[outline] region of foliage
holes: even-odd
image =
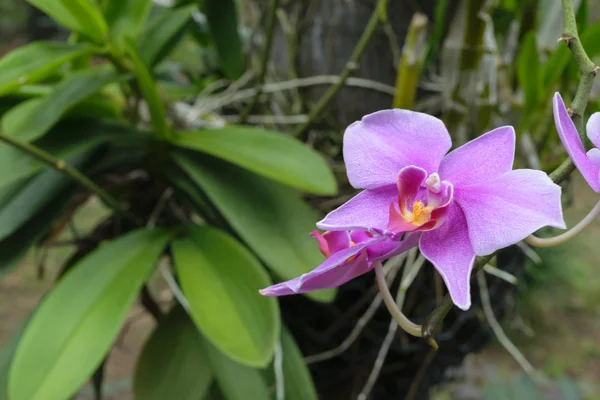
[[[307,234],[318,218],[297,191],[327,196],[336,193],[336,182],[325,160],[307,145],[275,131],[241,125],[215,126],[201,114],[193,125],[182,123],[174,112],[172,90],[181,76],[194,95],[207,83],[221,76],[237,80],[246,69],[234,1],[204,1],[204,18],[192,18],[201,14],[195,2],[165,8],[150,1],[29,1],[73,34],[67,42],[33,42],[13,50],[0,59],[1,136],[8,139],[0,145],[0,270],[4,273],[16,265],[29,247],[49,243],[66,227],[65,222],[90,195],[101,195],[112,211],[89,235],[78,239],[81,244],[63,266],[61,276],[28,321],[0,355],[0,397],[12,399],[68,399],[92,376],[101,387],[101,368],[136,296],[148,296],[145,285],[157,263],[164,261],[189,302],[188,313],[176,304],[166,316],[153,312],[159,323],[143,350],[134,373],[136,399],[176,397],[198,399],[221,392],[225,399],[272,397],[263,370],[271,365],[276,346],[291,354],[284,373],[305,387],[299,399],[315,399],[309,375],[293,376],[300,355],[290,335],[283,332],[276,299],[259,296],[257,291],[273,283],[264,265],[285,279],[310,270],[321,256]],[[177,72],[165,72],[172,50],[193,43],[195,52],[215,55],[217,61],[201,73],[181,62]],[[334,291],[311,294],[318,301],[331,301]],[[142,182],[127,179],[129,173],[137,170],[146,173]],[[118,175],[125,184],[109,183]],[[65,164],[83,175],[64,169]]]
[[[280,318],[278,304],[275,299],[257,296],[258,289],[309,271],[323,259],[309,234],[318,216],[305,197],[333,195],[338,190],[328,162],[313,148],[298,140],[343,84],[342,79],[295,136],[258,126],[226,123],[227,117],[236,117],[237,110],[214,103],[231,98],[234,86],[243,85],[249,62],[238,22],[237,0],[176,1],[171,8],[145,0],[27,0],[71,33],[66,42],[38,41],[13,49],[0,60],[0,276],[15,267],[30,248],[51,244],[65,228],[73,214],[91,196],[101,197],[112,212],[85,236],[76,238],[77,249],[64,263],[59,279],[32,315],[0,353],[0,399],[70,399],[91,376],[97,377],[136,297],[148,298],[146,285],[157,264],[170,275],[189,303],[174,304],[166,315],[153,310],[157,324],[133,371],[135,396],[139,399],[182,398],[273,399],[273,359],[281,352],[286,399],[307,400],[318,398],[302,355]],[[471,138],[501,124],[515,124],[521,144],[532,141],[539,152],[522,149],[516,162],[548,170],[558,164],[551,125],[550,97],[555,90],[573,93],[578,72],[567,46],[556,42],[556,1],[529,1],[503,0],[475,15],[492,15],[481,24],[466,24],[461,10],[449,13],[449,1],[438,1],[436,25],[430,29],[421,67],[435,71],[440,59],[442,87],[433,91],[442,105],[431,112],[440,115],[455,134]],[[592,58],[600,56],[600,23],[587,27],[588,1],[583,0],[577,15],[584,47]],[[340,143],[337,133],[316,138],[315,147],[340,159],[339,145],[333,152],[329,142]],[[335,297],[334,289],[307,294],[311,300],[329,302]],[[376,15],[357,55],[357,61],[380,21]],[[353,70],[354,61],[344,71],[346,79]],[[422,73],[420,82],[427,81],[432,74]],[[70,165],[86,179],[64,168]],[[592,100],[590,108],[600,108],[600,102]],[[417,102],[415,109],[430,111]],[[223,116],[211,113],[223,108]]]

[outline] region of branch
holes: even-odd
[[[580,41],[576,25],[575,14],[573,0],[562,0],[564,25],[563,29],[564,33],[561,39],[564,40],[571,51],[579,67],[580,75],[580,80],[575,97],[570,108],[572,115],[571,117],[576,126],[580,136],[584,136],[583,116],[589,97],[591,91],[594,78],[598,69],[587,55]],[[445,317],[451,309],[453,304],[448,294],[439,306],[438,305],[428,317],[422,328],[423,337],[427,339],[432,337],[436,333]],[[567,159],[549,175],[552,180],[559,185],[562,182],[573,172],[575,168],[571,160]],[[473,270],[474,275],[481,269],[494,257],[495,253],[490,255],[482,257],[477,257]]]
[[[127,217],[137,222],[136,218],[128,212],[126,207],[124,206],[111,196],[103,189],[97,185],[85,175],[75,168],[67,164],[64,160],[55,158],[54,156],[40,148],[29,143],[21,141],[13,137],[0,132],[0,140],[53,168],[59,172],[63,173],[99,197],[106,206]]]
[[[265,35],[266,37],[263,50],[261,57],[261,62],[258,79],[258,88],[253,98],[241,114],[241,123],[244,123],[250,114],[250,113],[255,106],[263,92],[263,85],[265,80],[269,58],[271,53],[272,41],[274,34],[274,30],[279,0],[271,0],[268,11],[267,20],[267,25]]]
[[[309,112],[309,120],[298,128],[293,134],[297,137],[301,135],[314,123],[319,121],[322,113],[327,106],[344,85],[351,73],[358,69],[360,59],[376,29],[381,18],[386,15],[388,0],[379,0],[376,7],[367,24],[350,58],[341,74],[338,83],[331,87],[324,94],[313,109]]]

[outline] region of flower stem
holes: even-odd
[[[369,20],[351,56],[344,69],[339,76],[339,81],[327,90],[312,110],[310,111],[308,120],[294,131],[294,136],[299,137],[314,123],[319,121],[322,113],[327,106],[341,89],[352,72],[359,68],[358,63],[377,27],[379,22],[387,13],[388,0],[379,0],[376,7]]]
[[[53,168],[57,171],[63,173],[99,197],[106,206],[136,221],[136,219],[128,212],[126,208],[104,190],[77,169],[69,165],[63,160],[56,158],[42,149],[26,142],[21,141],[13,137],[0,132],[0,141],[4,142],[11,146],[16,148]]]
[[[393,318],[394,318],[400,327],[409,334],[416,337],[422,337],[422,331],[421,326],[413,323],[405,316],[397,306],[395,301],[388,288],[382,268],[381,262],[375,262],[374,267],[376,275],[377,284],[385,304]]]
[[[600,200],[589,213],[577,224],[568,231],[554,237],[546,238],[539,238],[533,235],[531,235],[525,239],[525,242],[532,246],[545,248],[559,245],[573,238],[592,222],[600,213]]]

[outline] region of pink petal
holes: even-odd
[[[349,181],[356,188],[373,189],[394,184],[399,171],[404,167],[414,165],[423,168],[429,173],[436,172],[440,162],[444,155],[451,147],[451,139],[442,121],[429,115],[405,110],[396,109],[379,111],[368,115],[348,127],[345,132],[343,152]]]
[[[395,186],[390,186],[379,189],[363,191],[346,203],[331,212],[322,220],[317,223],[318,228],[324,230],[351,230],[355,229],[366,230],[380,229],[385,230],[388,223],[390,204],[397,200],[397,190]]]
[[[387,239],[383,241],[371,246],[367,250],[369,261],[385,260],[403,253],[418,245],[421,234],[418,232],[409,234],[404,240],[400,241],[391,239]]]
[[[439,174],[442,179],[450,181],[456,188],[477,185],[511,170],[514,161],[515,147],[515,132],[512,126],[505,126],[493,130],[471,141],[448,154],[441,162]]]
[[[561,189],[543,171],[524,169],[509,172],[480,186],[464,188],[455,192],[454,200],[461,206],[467,221],[470,240],[476,255],[486,255],[520,241],[544,226],[551,226],[559,228],[565,228],[562,212],[561,199]]]
[[[596,148],[600,148],[600,112],[596,112],[589,118],[586,127],[587,135],[590,140]]]
[[[448,220],[437,229],[423,233],[420,240],[419,246],[422,253],[434,266],[442,277],[453,301],[456,306],[464,310],[469,309],[471,305],[470,286],[470,277],[475,257],[470,241],[465,217],[460,207],[454,205],[449,207]]]
[[[259,291],[263,296],[281,296],[307,292],[321,289],[337,287],[369,271],[371,267],[367,262],[367,251],[362,251],[369,246],[377,243],[387,238],[382,236],[378,236],[342,251],[337,252],[327,259],[319,266],[312,271],[297,278],[268,287]],[[356,256],[354,260],[347,262],[348,258]]]
[[[588,158],[597,166],[600,168],[600,149],[598,148],[591,148],[587,153]]]
[[[334,254],[345,249],[349,248],[351,244],[350,233],[346,231],[331,231],[323,233],[323,236],[327,242],[330,254]]]
[[[590,160],[587,155],[582,142],[579,136],[575,126],[568,114],[567,110],[560,94],[556,93],[553,99],[553,106],[555,123],[560,138],[569,156],[577,168],[594,191],[600,192],[600,185],[599,181],[600,171],[599,167]],[[587,132],[594,132],[596,127],[596,121],[594,120],[591,125],[592,129]]]

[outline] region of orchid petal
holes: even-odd
[[[485,182],[511,170],[514,161],[515,147],[515,132],[513,127],[505,126],[493,130],[467,143],[448,154],[441,162],[439,172],[442,179],[450,181],[455,187],[472,186]]]
[[[349,201],[331,212],[322,220],[317,223],[318,228],[324,230],[351,230],[355,229],[366,230],[372,230],[376,229],[385,230],[388,224],[390,204],[397,199],[397,190],[395,186],[388,186],[388,187],[372,190],[366,190],[360,193]]]
[[[371,246],[367,249],[368,255],[370,261],[385,260],[401,254],[417,246],[421,235],[420,232],[408,234],[405,239],[401,241],[390,239],[383,241]]]
[[[598,148],[591,148],[587,153],[588,158],[597,166],[600,168],[600,149]],[[600,179],[600,174],[599,177]]]
[[[423,233],[420,240],[419,246],[422,253],[434,266],[444,281],[454,304],[465,311],[471,307],[470,284],[470,278],[475,256],[470,240],[464,213],[456,204],[449,208],[447,221],[437,229]]]
[[[544,226],[551,226],[559,228],[566,228],[562,214],[561,197],[561,188],[557,185],[542,171],[525,169],[511,171],[481,186],[464,188],[456,191],[454,199],[461,206],[467,221],[470,240],[476,255],[488,255],[499,249],[514,244],[528,236]]]
[[[327,288],[333,288],[341,285],[369,271],[371,267],[367,261],[367,253],[364,249],[381,241],[387,238],[382,236],[378,236],[339,252],[335,253],[312,271],[301,276],[288,281],[283,282],[258,291],[265,296],[278,296],[289,295]],[[351,257],[357,257],[352,260],[348,261]]]
[[[338,252],[346,249],[351,246],[351,242],[350,233],[346,231],[328,231],[323,234],[323,236],[327,242],[330,254],[334,254]]]
[[[592,114],[587,123],[586,128],[587,135],[590,140],[596,148],[600,148],[600,112],[595,112],[597,113]]]
[[[553,99],[553,106],[555,123],[560,138],[569,156],[577,168],[594,191],[600,192],[600,185],[599,180],[600,172],[600,168],[589,159],[585,151],[584,147],[573,122],[569,116],[565,105],[559,93],[556,93]],[[597,122],[592,121],[590,132],[593,132]]]
[[[399,171],[406,166],[413,165],[423,168],[429,173],[436,172],[444,154],[451,148],[451,140],[446,128],[441,120],[426,114],[405,110],[395,109],[376,112],[364,117],[347,128],[344,137],[343,153],[349,180],[354,188],[373,189],[394,184]]]

